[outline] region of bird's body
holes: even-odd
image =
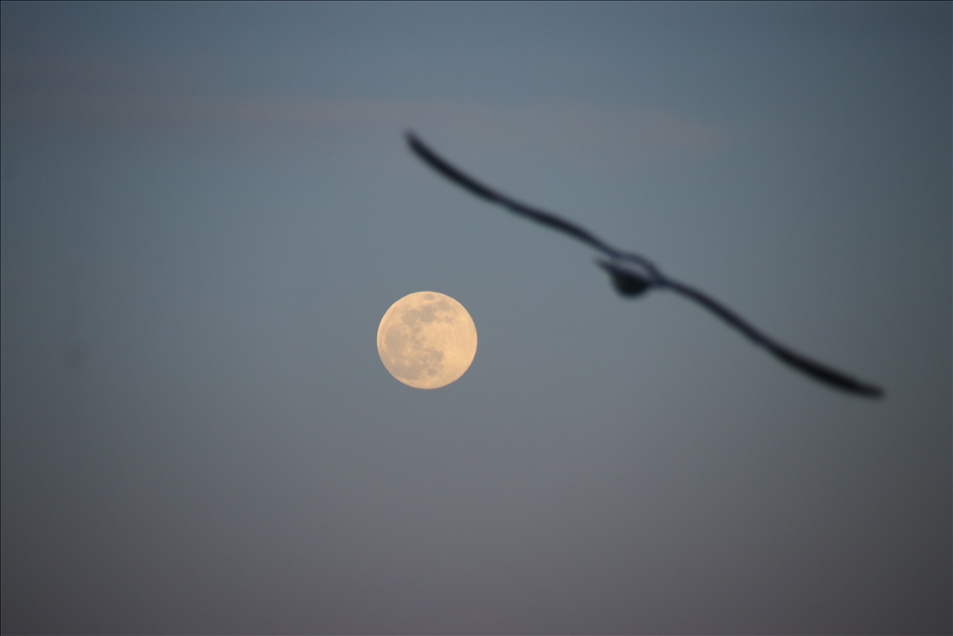
[[[483,184],[466,174],[435,153],[414,135],[408,132],[407,141],[412,151],[438,173],[479,197],[506,208],[512,212],[569,235],[601,252],[606,258],[596,260],[597,265],[609,274],[615,288],[620,295],[630,297],[639,296],[654,288],[666,288],[694,301],[707,309],[757,344],[765,348],[779,360],[828,385],[848,392],[871,397],[880,397],[884,393],[880,388],[856,379],[805,357],[771,339],[725,306],[698,290],[665,275],[649,260],[642,256],[617,249],[582,227],[551,213],[526,205]]]
[[[659,280],[643,267],[638,264],[621,259],[609,260],[597,259],[595,263],[610,275],[614,286],[619,294],[625,296],[637,296],[649,290],[652,285],[659,284]]]

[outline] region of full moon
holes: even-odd
[[[458,301],[441,293],[425,291],[410,294],[395,302],[382,317],[377,335],[378,352],[385,367],[394,378],[411,387],[422,389],[433,389],[445,386],[459,379],[471,365],[477,349],[477,332],[471,316]]]

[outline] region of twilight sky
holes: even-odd
[[[953,630],[953,297],[951,4],[90,4],[2,3],[2,63],[2,321],[2,609],[2,633],[393,633],[942,634]],[[699,307],[663,290],[632,301],[617,297],[585,246],[478,200],[434,174],[407,151],[402,135],[409,128],[462,168],[520,199],[557,211],[718,298],[786,345],[886,389],[880,402],[836,392],[783,366]],[[391,378],[375,351],[377,323],[394,300],[423,289],[449,294],[463,304],[476,322],[480,344],[472,367],[458,382],[432,392],[412,389]]]

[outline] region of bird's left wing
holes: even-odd
[[[492,189],[466,174],[445,160],[427,146],[411,132],[406,132],[407,143],[415,154],[437,172],[473,194],[491,202],[502,206],[519,215],[568,234],[615,259],[623,254],[587,230],[554,214],[531,207]]]

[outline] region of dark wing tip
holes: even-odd
[[[876,399],[880,399],[885,397],[885,391],[880,387],[869,385],[860,384],[856,392],[865,396]]]
[[[413,152],[418,155],[429,160],[434,154],[428,148],[412,130],[408,129],[403,132],[408,145]]]
[[[775,356],[818,380],[836,388],[858,395],[871,398],[881,398],[885,392],[879,387],[862,381],[814,361],[792,351],[776,343],[764,343]]]
[[[874,399],[880,399],[884,397],[885,393],[882,388],[864,383],[851,378],[849,383],[845,383],[831,382],[832,385],[852,393],[862,396]]]

